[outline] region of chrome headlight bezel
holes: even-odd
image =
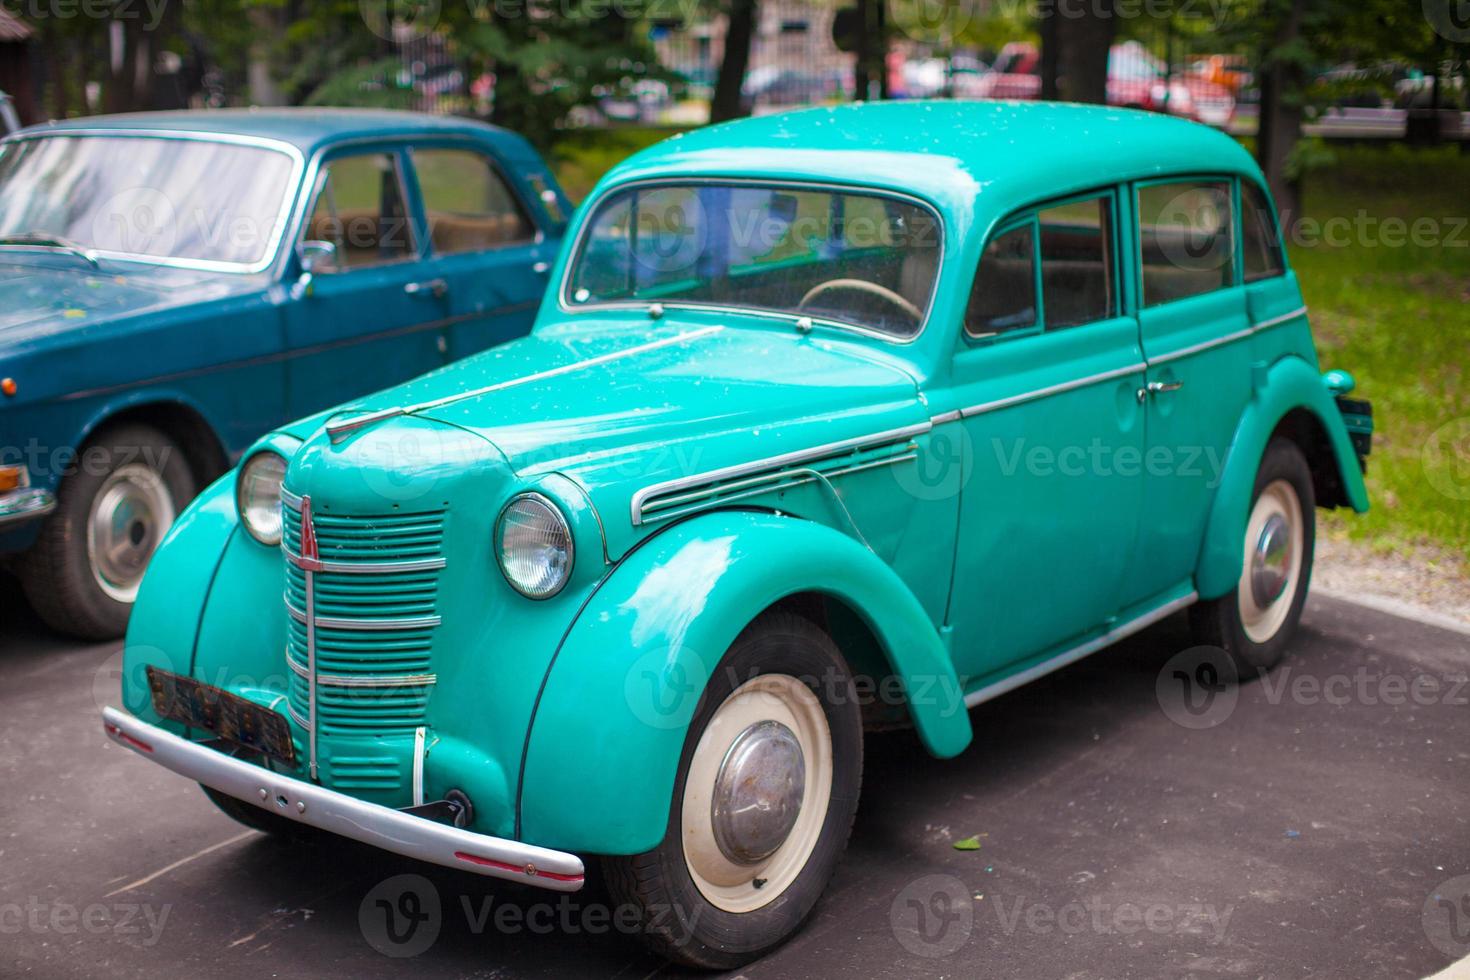
[[[281,509],[281,493],[288,462],[285,456],[270,449],[260,449],[248,457],[239,468],[236,481],[235,500],[240,523],[254,540],[266,547],[278,547],[281,543],[283,524]],[[265,487],[265,495],[261,496],[262,486],[257,482],[259,475],[254,470],[261,466],[278,466],[279,476],[267,476]]]
[[[493,535],[493,546],[497,563],[506,581],[516,592],[529,599],[540,601],[550,599],[559,594],[571,579],[575,563],[575,542],[570,523],[562,509],[556,502],[542,493],[527,491],[515,495],[506,502],[496,519]],[[520,505],[527,505],[543,510],[542,517],[551,517],[554,531],[560,535],[565,555],[558,577],[552,582],[539,588],[528,584],[513,572],[505,546],[506,519]]]

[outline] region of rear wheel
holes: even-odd
[[[848,667],[830,638],[810,621],[789,613],[764,615],[742,633],[717,667],[686,738],[665,838],[657,848],[638,856],[605,858],[606,879],[616,903],[636,906],[643,916],[643,939],[660,955],[686,965],[715,969],[735,969],[781,944],[798,929],[819,899],[846,845],[855,812],[861,780],[862,740],[860,712]]]
[[[1276,438],[1268,446],[1259,468],[1243,543],[1243,569],[1236,588],[1223,597],[1193,606],[1191,621],[1197,642],[1221,648],[1231,656],[1241,677],[1248,677],[1273,668],[1281,659],[1301,617],[1309,587],[1315,540],[1315,500],[1309,465],[1301,450],[1290,440]]]
[[[155,429],[139,425],[124,425],[101,434],[82,450],[73,470],[60,481],[57,509],[44,521],[39,538],[24,559],[21,571],[27,596],[40,617],[55,630],[86,640],[113,640],[123,634],[147,564],[169,527],[195,493],[195,482],[182,448]]]

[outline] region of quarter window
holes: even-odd
[[[341,271],[374,266],[411,258],[415,253],[408,221],[395,154],[382,153],[338,158],[325,165],[317,197],[305,235],[307,239],[330,242],[337,248],[332,270]]]
[[[965,319],[965,329],[971,336],[984,337],[1034,326],[1037,322],[1034,223],[1028,222],[994,237],[982,254]]]
[[[1270,207],[1261,189],[1252,183],[1241,181],[1243,271],[1244,281],[1251,282],[1283,274],[1285,270],[1280,244]]]
[[[426,149],[416,151],[413,156],[429,227],[431,242],[436,253],[449,254],[478,251],[509,244],[531,241],[536,229],[490,160],[477,152],[449,149]]]
[[[1115,308],[1111,247],[1112,238],[1110,201],[1102,196],[1045,208],[1039,212],[1041,271],[1044,315],[1047,329],[1063,328],[1100,320],[1113,315]]]
[[[1143,186],[1138,191],[1140,257],[1144,305],[1150,306],[1198,295],[1229,286],[1234,282],[1230,183],[1226,181],[1185,181]]]

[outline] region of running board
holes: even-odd
[[[1165,604],[1132,620],[1113,628],[1104,634],[1062,652],[1029,668],[971,692],[965,698],[966,707],[970,708],[997,697],[1068,665],[1140,631],[1195,603],[1198,599],[1198,592],[1192,591],[1186,595]]]

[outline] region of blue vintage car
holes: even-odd
[[[0,557],[18,571],[34,608],[54,627],[88,639],[122,635],[146,562],[175,516],[259,435],[295,418],[397,383],[529,331],[570,208],[539,154],[515,134],[462,120],[380,111],[239,110],[94,117],[27,129],[0,142]]]

